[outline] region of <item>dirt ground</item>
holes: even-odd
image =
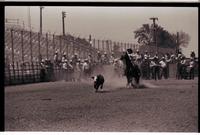
[[[97,132],[145,132],[198,132],[198,80],[196,77],[195,80],[177,80],[173,79],[154,81],[154,80],[142,82],[149,88],[131,89],[133,88],[125,88],[125,83],[121,81],[108,84],[106,84],[102,92],[95,93],[93,87],[92,82],[88,82],[74,83],[61,81],[57,82],[43,83],[14,86],[5,87],[5,131],[65,131],[69,132],[73,131],[82,132]]]

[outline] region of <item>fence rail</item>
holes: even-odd
[[[62,68],[61,70],[61,68],[54,65],[48,65],[48,67],[42,68],[40,63],[38,62],[28,62],[24,64],[21,64],[17,62],[13,64],[6,65],[4,71],[4,84],[7,85],[12,85],[30,83],[34,83],[46,81],[55,81],[63,78]]]

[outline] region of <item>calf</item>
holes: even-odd
[[[93,76],[92,79],[94,80],[94,84],[95,92],[98,92],[99,86],[102,90],[104,82],[104,78],[103,75],[99,74],[100,75]]]

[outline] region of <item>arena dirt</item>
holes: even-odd
[[[94,131],[95,132],[120,132],[124,131],[137,132],[198,132],[198,82],[197,78],[194,80],[177,80],[173,79],[154,81],[155,80],[145,81],[145,85],[150,85],[150,88],[138,89],[125,88],[126,82],[125,78],[121,78],[115,79],[108,74],[104,74],[106,79],[105,86],[102,92],[98,93],[95,93],[93,87],[92,80],[76,83],[64,82],[66,81],[33,84],[5,87],[5,131],[65,131],[69,132],[73,131],[90,132]]]

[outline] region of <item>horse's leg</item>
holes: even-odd
[[[127,83],[126,87],[128,88],[130,81],[130,80],[129,76],[125,76],[127,77]]]
[[[103,84],[101,84],[100,88],[103,89]]]
[[[134,89],[135,88],[135,84],[134,86],[133,82],[131,78],[131,85]]]
[[[136,77],[135,78],[136,85],[138,88],[139,82],[140,77],[138,76]]]

